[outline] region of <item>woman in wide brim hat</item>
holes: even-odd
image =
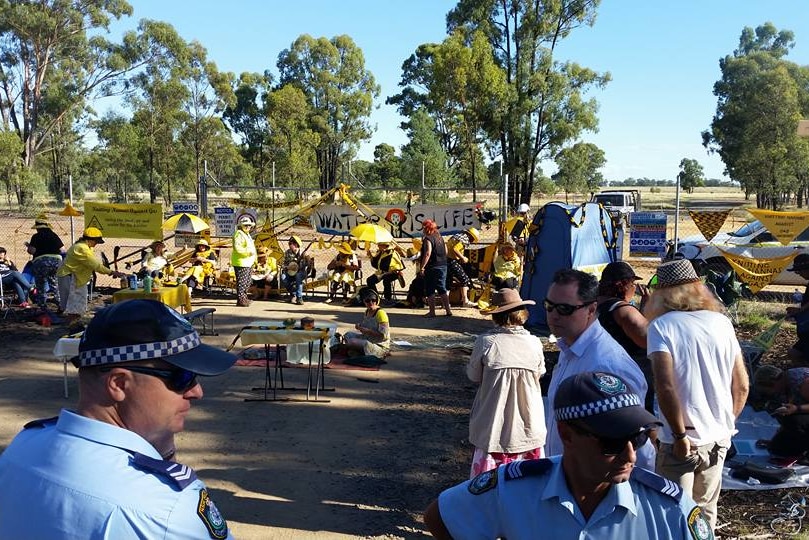
[[[30,270],[34,277],[35,286],[37,291],[35,298],[40,307],[44,309],[46,304],[46,291],[50,291],[54,296],[53,300],[59,305],[61,304],[56,274],[62,262],[66,250],[63,241],[52,229],[45,215],[41,214],[36,219],[33,227],[36,231],[31,237],[27,245],[27,252],[34,257],[30,263]]]
[[[360,268],[359,263],[349,242],[344,241],[337,246],[337,255],[328,263],[327,268],[329,272],[329,289],[326,303],[331,303],[335,298],[339,290],[341,290],[345,301],[347,300],[349,292],[354,285],[357,277],[357,272]]]
[[[251,277],[251,271],[257,259],[257,254],[255,242],[250,233],[255,225],[255,220],[250,214],[242,214],[237,221],[238,225],[232,236],[231,265],[234,271],[236,284],[237,306],[246,307],[250,305],[250,301],[248,297],[248,290],[252,282]]]
[[[546,436],[546,422],[539,381],[545,371],[543,347],[539,339],[523,328],[528,316],[527,307],[535,304],[534,300],[523,300],[515,289],[502,289],[493,293],[490,308],[483,312],[491,315],[495,327],[477,338],[467,366],[467,374],[470,380],[480,384],[470,413],[469,440],[474,446],[470,478],[503,464],[522,459],[534,459],[542,457]]]
[[[65,259],[56,274],[59,288],[60,307],[67,317],[69,322],[75,323],[87,312],[87,286],[94,273],[107,274],[117,278],[124,277],[125,274],[108,268],[101,260],[95,256],[93,249],[96,245],[104,243],[102,231],[95,227],[88,227],[84,229],[82,237],[68,249]]]

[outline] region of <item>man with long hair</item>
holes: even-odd
[[[735,430],[735,421],[745,404],[749,389],[749,381],[740,346],[730,319],[725,315],[723,306],[701,281],[689,260],[681,259],[662,264],[657,270],[658,282],[643,311],[649,321],[647,349],[652,366],[658,402],[664,424],[660,432],[656,472],[675,482],[704,509],[712,527],[716,526],[717,503],[721,487],[722,470],[731,437]]]

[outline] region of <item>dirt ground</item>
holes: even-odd
[[[206,483],[237,539],[426,538],[420,519],[421,511],[440,490],[467,477],[471,451],[466,439],[468,411],[475,391],[464,375],[466,356],[451,346],[471,346],[475,335],[492,324],[475,310],[457,309],[452,318],[423,319],[423,310],[389,309],[394,339],[411,341],[413,348],[397,348],[379,372],[327,370],[328,403],[274,402],[245,402],[253,387],[263,385],[263,367],[234,367],[222,376],[203,381],[204,398],[193,406],[184,431],[178,438],[178,460],[193,467]],[[62,363],[52,356],[53,345],[65,332],[59,327],[44,328],[32,322],[9,320],[0,322],[0,451],[28,420],[56,415],[61,407],[73,407],[77,396],[76,369],[68,367],[70,398],[63,398]],[[249,308],[236,308],[234,300],[223,298],[193,298],[194,307],[214,306],[218,336],[203,337],[204,342],[226,348],[240,328],[251,321],[311,315],[318,321],[334,321],[346,330],[361,318],[361,308],[345,308],[325,304],[322,297],[301,306],[271,301],[254,302]],[[287,386],[305,386],[305,369],[287,369],[284,376]],[[287,392],[283,394],[300,398],[301,392]]]

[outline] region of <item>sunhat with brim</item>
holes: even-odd
[[[636,275],[634,271],[630,265],[623,261],[615,261],[606,265],[601,275],[601,281],[604,282],[611,283],[626,280],[641,280],[642,278]]]
[[[530,207],[527,203],[523,203],[518,206],[517,211],[519,213],[526,213],[530,211]]]
[[[52,228],[49,222],[42,220],[37,219],[32,227],[32,229],[48,229]]]
[[[470,237],[473,243],[477,243],[479,240],[480,236],[479,231],[475,228],[470,228],[465,231]]]
[[[302,241],[300,237],[296,235],[291,235],[290,240],[288,241],[293,242],[299,247],[303,246],[302,245]]]
[[[98,228],[94,227],[87,227],[83,233],[83,238],[93,240],[100,244],[104,244],[103,234]]]
[[[644,408],[643,401],[638,394],[632,392],[624,381],[615,374],[603,372],[583,372],[563,380],[556,392],[553,404],[555,419],[559,422],[573,422],[584,427],[594,435],[610,438],[619,438],[633,435],[652,425],[662,426],[661,422]]]
[[[210,247],[208,241],[207,241],[204,239],[201,238],[196,241],[195,246],[198,246],[202,245],[208,247]]]
[[[496,291],[492,294],[489,308],[480,311],[486,314],[491,314],[509,311],[531,305],[535,305],[535,301],[531,300],[523,300],[515,289],[505,288]]]
[[[803,253],[797,255],[793,261],[792,267],[787,269],[789,271],[799,271],[809,269],[809,254]]]
[[[108,366],[129,362],[148,360],[160,360],[202,376],[220,375],[234,364],[237,357],[218,348],[204,344],[193,326],[173,309],[155,300],[136,299],[112,305],[99,311],[87,326],[79,345],[79,355],[72,360],[77,367]]]
[[[243,215],[238,218],[238,225],[244,225],[255,226],[255,220],[249,215]]]
[[[351,246],[348,242],[341,242],[343,243],[339,244],[337,248],[338,252],[347,255],[353,255],[354,251]]]
[[[257,248],[257,255],[267,257],[270,251],[267,247],[263,246],[261,246]]]
[[[657,270],[657,282],[654,287],[657,289],[666,288],[701,281],[690,261],[685,259],[678,259],[661,264]]]

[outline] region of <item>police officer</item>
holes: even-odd
[[[154,300],[133,300],[106,307],[90,322],[79,345],[79,356],[73,359],[79,370],[80,397],[76,411],[63,409],[58,418],[29,422],[0,457],[0,538],[52,539],[149,538],[233,538],[204,484],[189,467],[174,461],[174,435],[182,430],[192,402],[204,395],[197,376],[220,375],[236,361],[234,356],[202,343],[195,329],[173,310]]]
[[[615,375],[601,372],[583,372],[563,380],[554,400],[554,412],[564,447],[563,455],[541,460],[516,461],[487,472],[443,492],[425,511],[424,521],[435,538],[480,539],[505,538],[512,540],[539,538],[569,539],[588,538],[611,539],[712,539],[713,533],[701,509],[674,483],[641,468],[635,468],[635,450],[646,442],[651,430],[662,424],[645,409],[639,396],[630,392],[625,382]]]

